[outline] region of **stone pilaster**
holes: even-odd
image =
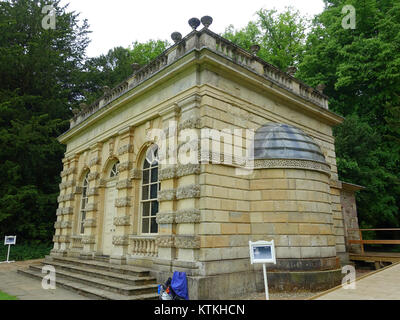
[[[116,211],[116,215],[114,219],[115,230],[115,234],[113,237],[113,253],[110,260],[111,263],[120,264],[126,264],[126,255],[128,254],[129,238],[129,229],[131,225],[132,214],[132,210],[134,202],[133,194],[132,190],[133,186],[130,176],[130,169],[132,168],[134,159],[134,149],[133,145],[134,133],[134,128],[129,127],[119,132],[119,139],[118,156],[120,163],[118,167],[119,173],[119,179],[116,186],[117,190],[117,198],[115,201]]]
[[[102,143],[97,143],[91,146],[87,165],[91,169],[88,178],[89,182],[88,191],[88,203],[86,207],[86,215],[84,223],[84,234],[82,238],[83,249],[81,253],[81,258],[86,259],[91,259],[95,254],[97,247],[97,237],[98,239],[97,225],[98,213],[100,200],[99,193],[100,177],[102,158],[101,160],[102,147]]]
[[[161,190],[158,195],[159,205],[159,213],[157,214],[158,232],[158,236],[156,242],[158,249],[158,257],[155,262],[158,269],[163,271],[172,272],[172,262],[176,257],[176,252],[174,244],[174,238],[176,231],[176,226],[174,222],[173,214],[176,209],[175,205],[176,201],[176,186],[175,171],[177,159],[176,160],[177,136],[177,129],[180,113],[180,107],[176,104],[174,104],[164,110],[159,114],[162,119],[162,125],[165,135],[166,142],[163,144],[163,149],[159,150],[160,161],[159,168],[159,177],[161,185]]]
[[[201,169],[199,161],[199,149],[201,135],[200,131],[201,125],[200,102],[202,98],[196,94],[179,103],[181,110],[181,116],[178,128],[178,161],[176,169],[176,183],[177,181],[176,197],[177,201],[175,214],[176,234],[174,241],[174,245],[177,251],[176,260],[173,264],[174,270],[187,272],[188,274],[195,275],[196,271],[195,263],[198,259],[200,246],[200,241],[198,236],[199,230],[200,214],[199,210],[200,186],[199,176]],[[188,154],[188,150],[190,150],[191,157],[183,157]]]

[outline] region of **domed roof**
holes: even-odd
[[[316,161],[326,163],[325,158],[320,148],[309,135],[297,128],[286,124],[271,123],[261,127],[261,128],[256,131],[254,142],[254,159],[258,160],[265,159],[296,159]]]

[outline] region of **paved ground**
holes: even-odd
[[[44,290],[41,285],[40,281],[33,279],[17,273],[17,269],[28,266],[34,263],[42,260],[31,261],[20,262],[9,264],[0,264],[0,290],[8,294],[16,297],[20,300],[89,300],[89,299],[62,288],[58,288],[54,290]]]
[[[321,300],[400,300],[400,263],[396,264],[369,274],[361,278],[356,281],[356,289],[344,289],[341,287],[330,290],[312,299]]]

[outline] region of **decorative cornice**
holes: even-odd
[[[309,160],[293,159],[267,159],[263,160],[254,160],[254,169],[263,169],[282,168],[286,168],[301,169],[321,171],[325,173],[330,175],[331,169],[329,165],[321,162],[313,161]]]
[[[192,184],[194,185],[190,185],[178,188],[176,194],[176,198],[179,199],[198,198],[200,197],[200,186],[198,185]]]

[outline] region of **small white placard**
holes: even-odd
[[[251,264],[261,263],[265,264],[266,263],[271,263],[276,264],[276,260],[274,242],[273,240],[271,241],[265,241],[249,242]]]
[[[16,236],[5,236],[4,246],[5,245],[15,245],[16,243]]]

